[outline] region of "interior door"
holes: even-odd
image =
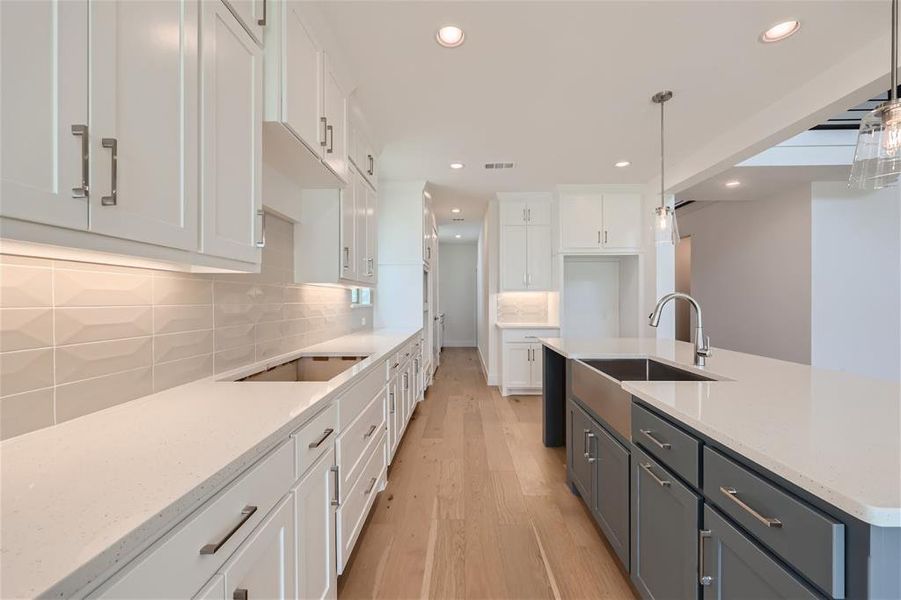
[[[550,226],[528,226],[527,245],[528,275],[527,288],[531,290],[549,290],[552,286],[552,263],[551,230]]]
[[[260,261],[260,250],[257,244],[262,238],[261,162],[262,144],[262,51],[224,4],[220,2],[202,2],[201,32],[202,80],[200,109],[203,162],[201,166],[203,214],[202,223],[202,252],[209,254],[254,263]]]
[[[527,232],[528,228],[524,225],[508,225],[503,227],[501,238],[502,242],[501,253],[501,289],[505,291],[526,290],[528,263],[527,255],[528,237]]]
[[[304,3],[292,2],[281,2],[271,7],[284,10],[284,43],[282,82],[282,120],[317,156],[322,156],[325,139],[325,126],[321,119],[324,115],[321,105],[322,99],[322,62],[323,58],[318,45],[307,29],[299,11]]]
[[[94,2],[90,5],[91,183],[90,229],[102,234],[187,250],[198,249],[198,30],[199,3],[188,0],[157,1],[139,0],[131,2]]]
[[[294,490],[294,496],[296,520],[297,560],[297,597],[304,599],[333,599],[337,597],[337,582],[335,514],[332,468],[335,463],[335,452],[333,448],[318,460]]]
[[[560,200],[560,209],[561,245],[564,249],[579,250],[597,249],[601,247],[602,240],[603,198],[598,194],[575,194],[562,196]]]
[[[504,343],[503,374],[504,385],[508,387],[517,388],[526,388],[531,387],[531,344],[514,342]]]
[[[348,170],[347,160],[346,97],[326,56],[323,58],[324,72],[324,103],[326,122],[326,143],[323,156],[325,163],[340,177],[346,181]]]
[[[604,194],[603,200],[604,248],[609,249],[636,249],[640,247],[641,241],[641,198],[639,194],[619,193]]]
[[[86,0],[47,0],[30,2],[0,2],[0,132],[0,178],[0,215],[75,229],[86,229],[88,225],[88,201],[89,175],[86,169],[90,131],[88,113],[88,5]]]
[[[238,549],[224,569],[226,597],[238,600],[259,598],[285,600],[295,598],[295,549],[294,506],[293,497],[287,496],[258,527],[248,540]]]
[[[357,276],[357,249],[356,245],[357,237],[357,218],[356,199],[358,187],[355,183],[340,191],[340,229],[339,234],[340,242],[341,278],[355,280]]]

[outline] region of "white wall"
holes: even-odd
[[[482,367],[486,377],[488,369],[487,362],[489,354],[488,303],[488,279],[489,275],[487,218],[483,220],[478,242],[477,287],[477,346]]]
[[[901,192],[897,187],[869,193],[854,192],[843,182],[817,182],[812,185],[812,362],[814,366],[897,380],[901,379],[901,325],[899,318],[901,299]]]
[[[439,305],[445,316],[445,325],[444,346],[476,347],[477,342],[477,277],[478,249],[476,243],[440,243],[439,250],[441,265],[439,273]]]
[[[805,185],[784,192],[778,196],[747,202],[719,202],[697,209],[697,205],[678,211],[680,234],[692,236],[691,279],[692,294],[702,305],[705,329],[713,346],[809,364],[811,353],[810,285],[811,238],[810,187]]]

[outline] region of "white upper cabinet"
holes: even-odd
[[[500,232],[500,251],[501,291],[545,291],[553,289],[553,264],[551,199],[546,194],[499,194]]]
[[[268,0],[223,0],[233,12],[243,26],[258,44],[262,45],[264,28],[267,24],[267,4]]]
[[[356,186],[340,191],[340,245],[341,277],[345,279],[355,280],[358,274],[357,243],[359,236],[357,230],[358,222],[356,206]]]
[[[201,142],[203,147],[201,168],[202,218],[202,248],[205,253],[250,262],[259,262],[260,247],[263,243],[261,190],[262,110],[262,51],[221,2],[202,2],[201,29]]]
[[[551,199],[543,194],[505,194],[500,206],[500,220],[503,225],[551,225]]]
[[[559,197],[560,250],[567,253],[634,252],[639,250],[641,243],[641,194],[634,192],[610,192],[595,190],[593,191],[562,191]]]
[[[378,207],[378,201],[377,194],[365,183],[361,182],[365,197],[364,225],[365,237],[365,243],[362,247],[365,251],[363,263],[363,280],[371,285],[374,284],[377,278],[376,272],[378,265],[378,225],[377,221]],[[359,173],[356,177],[360,177]]]
[[[348,123],[349,128],[348,151],[349,159],[357,168],[365,179],[377,190],[377,184],[376,167],[377,159],[372,141],[356,111],[352,111],[348,107]]]
[[[334,172],[344,179],[348,179],[347,148],[347,134],[346,95],[342,89],[337,77],[327,56],[323,56],[324,76],[324,98],[323,102],[326,127],[326,144],[324,148],[324,161]]]
[[[528,263],[527,278],[527,290],[553,290],[551,226],[546,225],[527,226],[527,259]]]
[[[605,249],[611,250],[618,249],[630,250],[639,248],[641,244],[641,195],[633,193],[604,193],[603,212],[604,234],[603,242]]]
[[[501,291],[527,290],[528,265],[527,254],[528,239],[527,227],[523,225],[504,225],[501,230],[501,246],[500,250],[501,270]]]
[[[88,64],[86,47],[88,32],[88,6],[86,0],[62,0],[53,2],[0,2],[0,132],[0,171],[2,179],[0,210],[2,216],[76,229],[86,229],[88,220],[87,196],[89,184],[88,161],[90,134],[88,127]]]
[[[187,0],[174,0],[165,2],[98,2],[91,5],[90,36],[91,149],[91,229],[102,234],[187,250],[198,249],[198,199],[197,195],[198,151],[198,3]]]

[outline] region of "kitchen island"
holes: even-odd
[[[750,532],[751,551],[765,553],[743,564],[742,577],[751,577],[753,561],[770,558],[787,573],[782,593],[793,596],[798,590],[835,597],[899,597],[901,581],[897,566],[901,551],[901,387],[897,382],[881,381],[717,348],[704,368],[694,367],[692,344],[649,338],[613,338],[594,341],[542,338],[549,370],[565,368],[564,388],[545,389],[545,440],[563,439],[568,447],[570,481],[575,492],[585,496],[613,547],[622,546],[621,558],[641,593],[653,595],[654,575],[651,556],[642,556],[641,541],[651,527],[641,517],[662,511],[664,505],[642,506],[640,491],[682,493],[682,512],[667,515],[678,520],[698,520],[698,526],[686,529],[687,543],[678,549],[693,558],[682,565],[684,573],[669,573],[670,581],[688,580],[685,586],[720,598],[725,572],[708,572],[730,566],[713,558],[739,555],[722,551],[723,536],[710,542],[708,524],[727,515],[726,526]],[[621,381],[621,388],[631,396],[631,432],[608,422],[571,389],[573,361],[640,359],[647,358],[711,381]],[[814,530],[799,530],[783,514],[798,509],[798,520],[809,519]],[[767,513],[783,508],[782,522]],[[612,476],[610,464],[625,464]],[[613,451],[606,457],[601,455],[606,443]],[[732,477],[742,485],[721,481]]]

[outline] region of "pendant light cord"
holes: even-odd
[[[660,151],[661,173],[660,191],[661,199],[661,206],[665,211],[664,182],[664,125],[664,106],[665,102],[660,102]],[[892,0],[897,3],[898,0]]]
[[[898,100],[898,40],[899,10],[899,0],[893,0],[892,5],[892,25],[891,48],[892,55],[891,66],[891,89],[890,100]]]

